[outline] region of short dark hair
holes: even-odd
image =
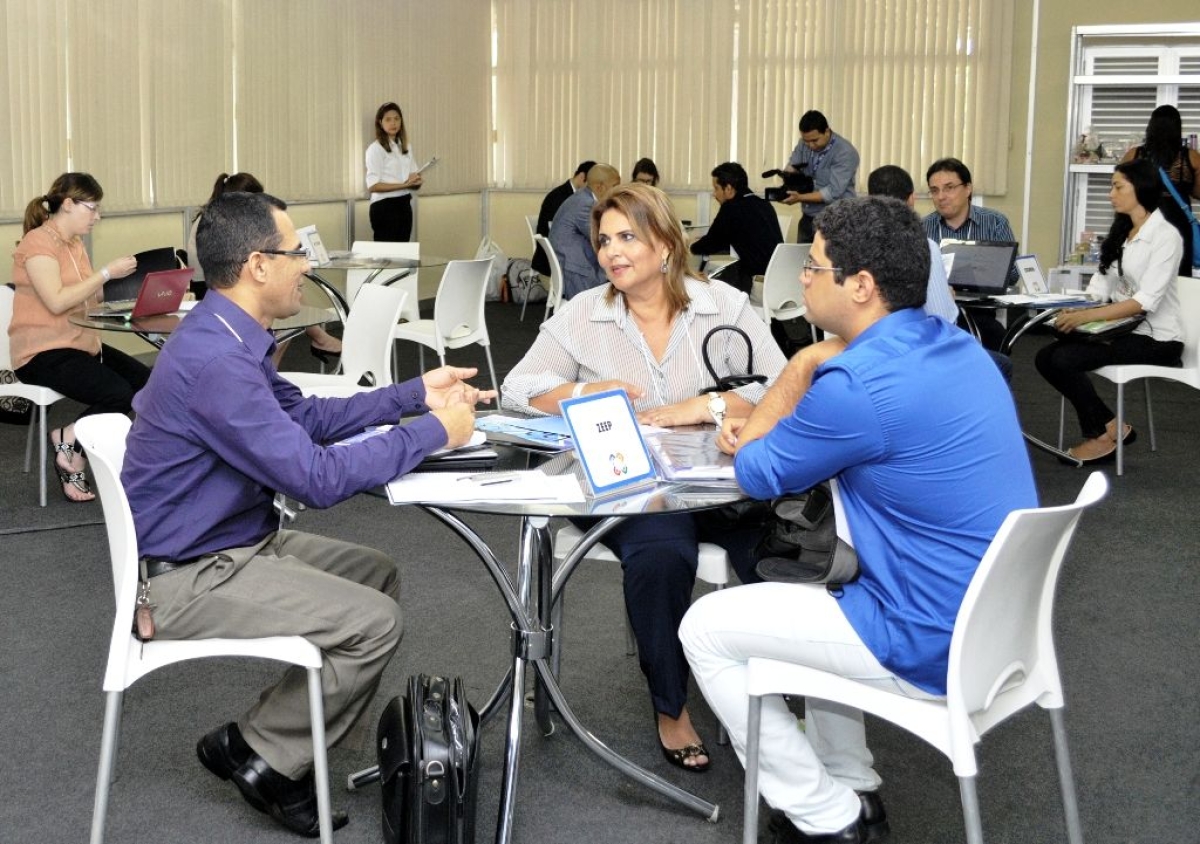
[[[748,175],[742,165],[736,162],[725,162],[718,165],[711,171],[711,175],[720,187],[733,187],[736,193],[743,194],[748,190]]]
[[[799,122],[799,130],[801,134],[812,131],[823,133],[829,130],[829,124],[825,116],[820,111],[814,110],[809,110],[802,115]]]
[[[883,165],[870,173],[868,177],[868,194],[874,196],[886,196],[906,202],[915,190],[914,183],[909,173],[903,168],[896,165]]]
[[[228,192],[217,197],[206,206],[197,229],[197,256],[209,288],[231,288],[236,284],[242,267],[252,252],[279,248],[281,237],[273,214],[274,210],[287,210],[286,202],[266,193]]]
[[[930,267],[930,250],[920,218],[904,203],[891,197],[859,196],[835,202],[816,218],[815,227],[824,239],[826,252],[833,265],[840,268],[844,277],[864,270],[870,272],[885,305],[890,312],[925,305]]]
[[[580,163],[574,172],[573,176],[580,175],[586,176],[593,166],[595,166],[596,162],[591,160],[587,160]]]
[[[649,175],[653,178],[652,186],[657,186],[660,176],[659,172],[656,165],[653,160],[647,157],[643,157],[636,161],[631,174],[630,181],[637,181],[637,177],[641,172]]]
[[[952,172],[956,174],[963,184],[971,185],[973,183],[970,171],[962,161],[956,158],[950,157],[946,157],[935,161],[926,171],[926,182],[928,182],[934,174],[941,172]]]

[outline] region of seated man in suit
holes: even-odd
[[[546,194],[541,205],[535,229],[536,234],[549,236],[551,223],[557,211],[565,201],[584,186],[589,171],[596,162],[589,160],[579,164],[571,178]],[[549,276],[551,271],[548,259],[539,245],[536,249],[531,265],[533,270],[543,276]]]
[[[837,337],[799,351],[746,421],[726,419],[719,443],[734,454],[738,484],[751,496],[762,499],[802,491],[836,476],[860,569],[858,578],[831,592],[824,585],[768,582],[708,594],[691,606],[679,635],[697,682],[740,754],[744,752],[747,729],[746,662],[751,655],[787,660],[879,684],[913,697],[944,695],[951,634],[965,591],[992,538],[1011,509],[1037,506],[1036,492],[1011,393],[977,341],[942,320],[923,313],[931,257],[920,221],[901,201],[869,196],[835,202],[816,221],[817,232],[802,279],[809,319]],[[860,844],[885,832],[885,815],[860,712],[809,698],[803,732],[780,697],[763,699],[760,786],[763,798],[778,811],[772,836],[776,844]],[[970,385],[970,389],[946,389],[947,384]]]
[[[135,399],[136,418],[129,434],[122,479],[128,493],[159,639],[301,635],[323,650],[322,679],[328,742],[338,743],[366,710],[400,638],[399,579],[394,563],[382,553],[344,541],[284,529],[272,506],[275,491],[315,507],[326,507],[406,473],[436,448],[464,444],[472,434],[475,401],[495,396],[462,382],[476,370],[443,367],[404,383],[342,399],[307,398],[274,370],[272,321],[298,313],[307,261],[283,202],[269,195],[233,192],[210,202],[198,228],[198,250],[209,291],[162,349],[148,384]],[[248,802],[298,834],[316,837],[317,824],[306,672],[294,666],[242,716],[199,740],[198,758],[216,776],[233,782]],[[397,422],[403,414],[421,414],[408,424],[354,444],[331,445],[372,425]],[[348,821],[340,811],[331,819],[336,829]]]
[[[733,272],[722,275],[721,279],[745,293],[751,292],[754,276],[764,274],[776,247],[782,240],[777,214],[769,202],[749,191],[747,173],[741,165],[735,162],[725,162],[712,169],[713,196],[719,206],[717,214],[707,233],[691,243],[690,250],[695,255],[728,254],[731,248],[737,253],[737,262]]]
[[[608,283],[591,243],[591,208],[621,182],[619,172],[609,164],[596,164],[589,170],[585,187],[566,200],[554,216],[550,232],[550,241],[558,256],[563,275],[563,298],[568,299],[585,290]]]

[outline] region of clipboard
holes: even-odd
[[[559,401],[561,415],[568,423],[585,479],[593,497],[617,492],[628,492],[641,486],[654,484],[658,480],[654,466],[628,396],[623,390],[611,390]]]

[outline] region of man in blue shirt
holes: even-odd
[[[266,194],[228,193],[207,205],[197,233],[198,252],[210,291],[165,344],[148,383],[135,399],[136,417],[128,438],[122,480],[128,493],[159,639],[301,635],[323,650],[322,678],[328,743],[340,741],[369,706],[380,677],[400,639],[399,578],[393,561],[379,552],[342,541],[282,529],[272,507],[275,492],[323,508],[408,472],[434,449],[466,443],[472,433],[474,402],[494,396],[463,383],[475,370],[444,367],[407,382],[344,399],[308,399],[274,370],[272,322],[298,313],[307,261],[283,202]],[[196,748],[201,762],[218,777],[233,781],[248,802],[296,833],[316,837],[317,824],[306,672],[293,666],[242,718],[203,737]],[[422,414],[411,423],[354,444],[331,445],[339,440],[412,412]],[[336,829],[348,822],[344,812],[331,818]]]
[[[902,203],[891,198],[861,197],[836,203],[823,213],[802,281],[810,320],[839,338],[814,345],[798,353],[747,420],[726,420],[721,447],[735,452],[737,481],[749,495],[761,499],[804,490],[828,478],[838,479],[845,517],[860,563],[860,577],[833,593],[818,585],[767,582],[711,594],[692,605],[679,634],[698,683],[741,754],[746,736],[745,664],[750,655],[789,660],[884,686],[914,697],[944,695],[952,628],[966,588],[997,529],[1011,509],[1037,506],[1037,497],[1012,398],[1000,374],[977,342],[941,319],[923,314],[930,253],[919,219]],[[776,823],[775,841],[859,844],[884,832],[886,821],[860,712],[809,699],[803,733],[780,699],[763,700],[761,794],[787,820]]]
[[[802,203],[802,215],[798,224],[798,243],[810,243],[813,238],[815,218],[832,202],[855,195],[855,177],[860,159],[859,153],[847,139],[833,132],[821,111],[809,110],[801,118],[799,124],[801,140],[794,149],[784,170],[790,173],[805,173],[813,179],[814,189],[808,192],[789,191],[784,204]]]

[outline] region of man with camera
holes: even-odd
[[[812,243],[814,233],[814,219],[832,202],[855,195],[855,176],[860,160],[859,153],[848,140],[832,131],[825,116],[819,111],[809,110],[799,120],[800,143],[796,145],[782,174],[785,180],[786,197],[778,201],[791,205],[802,203],[802,214],[798,227],[798,243]],[[788,174],[793,174],[800,179],[789,179]]]
[[[769,203],[749,190],[747,173],[741,165],[735,162],[724,162],[712,170],[713,196],[720,208],[707,233],[694,241],[689,249],[695,255],[726,254],[733,248],[738,259],[731,273],[722,276],[722,280],[745,293],[751,292],[754,276],[764,274],[775,249],[782,239],[776,213]]]

